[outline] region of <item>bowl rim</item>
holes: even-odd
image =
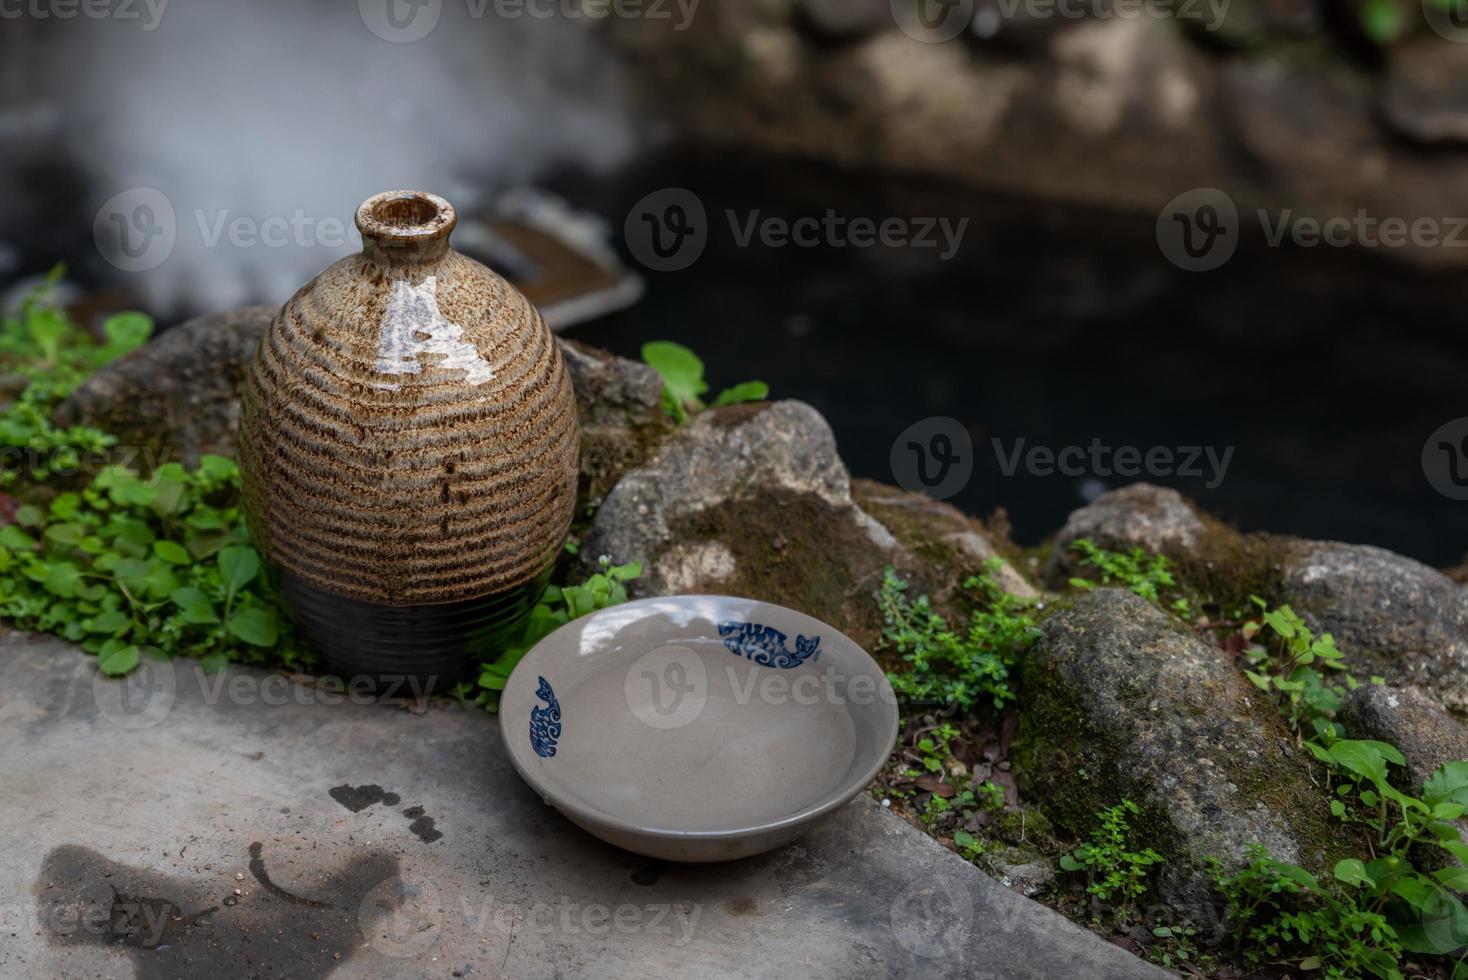
[[[581,801],[553,791],[549,783],[533,774],[521,758],[522,753],[507,727],[510,723],[504,710],[499,711],[501,736],[513,766],[527,785],[546,802],[578,823],[583,821],[615,831],[668,841],[729,841],[776,832],[816,820],[846,804],[867,787],[890,759],[900,727],[900,716],[894,691],[891,695],[891,724],[885,748],[856,780],[841,782],[838,787],[795,813],[776,820],[761,822],[738,828],[708,831],[687,831],[645,825],[606,813]],[[846,643],[870,665],[883,690],[893,692],[886,673],[868,651],[840,630],[809,614],[780,604],[754,598],[722,594],[679,594],[645,597],[601,609],[562,625],[532,646],[516,665],[507,679],[504,690],[509,690],[517,674],[527,667],[536,652],[559,634],[587,624],[598,616],[644,605],[673,600],[726,601],[753,603],[813,620]]]

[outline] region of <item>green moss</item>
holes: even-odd
[[[670,528],[670,540],[685,543],[716,541],[730,550],[736,568],[732,578],[720,583],[720,591],[790,606],[834,625],[868,650],[876,647],[883,624],[874,598],[887,558],[849,514],[814,495],[775,488],[752,498],[737,498],[690,515]]]
[[[1217,602],[1228,614],[1234,611],[1251,609],[1250,596],[1274,597],[1280,594],[1285,564],[1294,545],[1293,539],[1262,533],[1245,534],[1213,518],[1204,516],[1205,531],[1193,547],[1186,552],[1171,555],[1176,565],[1175,576],[1185,591],[1198,600]]]

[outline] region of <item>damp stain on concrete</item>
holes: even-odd
[[[36,901],[36,927],[50,945],[108,947],[131,959],[137,980],[153,980],[220,973],[251,977],[324,978],[365,946],[359,916],[373,891],[399,875],[399,863],[392,855],[374,852],[352,856],[334,866],[311,868],[312,894],[304,897],[277,884],[266,870],[264,845],[251,845],[249,868],[260,888],[244,886],[233,876],[216,870],[185,876],[124,864],[82,845],[64,845],[47,852],[32,888]]]
[[[667,866],[667,863],[653,860],[631,873],[630,879],[633,883],[643,886],[652,886],[658,882]]]
[[[381,803],[388,806],[395,806],[402,801],[397,793],[386,791],[378,784],[366,784],[353,787],[349,783],[330,788],[329,795],[342,806],[354,813],[359,812],[375,804]]]
[[[412,821],[409,830],[421,840],[428,844],[443,838],[443,833],[435,829],[435,819],[427,815],[423,807],[419,806],[413,806],[402,810],[403,815]]]

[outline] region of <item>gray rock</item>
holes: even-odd
[[[92,424],[119,437],[121,445],[151,453],[150,464],[178,460],[192,465],[204,453],[234,456],[241,385],[261,337],[277,311],[274,307],[254,306],[195,318],[166,331],[147,344],[96,373],[59,406],[55,417],[62,424]]]
[[[1200,926],[1213,922],[1213,885],[1202,868],[1208,856],[1239,864],[1249,843],[1262,843],[1279,859],[1319,868],[1333,839],[1324,798],[1309,779],[1303,758],[1289,753],[1285,730],[1273,707],[1261,699],[1221,650],[1199,638],[1162,610],[1125,590],[1097,589],[1047,619],[1025,670],[1026,691],[1014,764],[1024,792],[1044,807],[1059,826],[1081,837],[1093,830],[1096,811],[1126,798],[1140,806],[1137,846],[1152,846],[1168,858],[1158,881],[1164,902]]]
[[[890,0],[800,0],[799,8],[802,20],[816,35],[835,40],[849,40],[871,35],[881,30],[895,26]]]
[[[831,427],[815,409],[794,400],[766,404],[733,406],[704,412],[665,441],[647,464],[626,474],[610,492],[596,514],[580,551],[588,564],[605,554],[618,562],[642,560],[645,573],[632,587],[638,595],[728,592],[792,605],[845,629],[864,622],[867,641],[874,636],[876,609],[870,597],[899,544],[890,531],[853,503],[849,476],[837,453]]]
[[[1364,685],[1348,695],[1339,718],[1351,737],[1374,739],[1390,743],[1402,752],[1407,762],[1407,774],[1413,791],[1419,791],[1424,781],[1438,768],[1448,761],[1468,760],[1468,728],[1419,691],[1380,685]]]
[[[944,572],[938,578],[956,583],[1001,555],[988,530],[978,521],[949,504],[923,495],[867,480],[855,480],[852,485],[852,492],[859,506],[889,528],[902,544],[918,554],[925,562]],[[1028,598],[1037,598],[1041,593],[1006,559],[993,574],[996,581],[1008,593]]]
[[[1078,571],[1077,557],[1068,546],[1077,539],[1088,538],[1110,550],[1128,550],[1139,547],[1151,553],[1178,555],[1195,547],[1207,530],[1201,518],[1177,491],[1144,483],[1136,483],[1105,493],[1089,504],[1072,512],[1056,537],[1045,571],[1046,581],[1058,587]]]
[[[1047,857],[1037,857],[1018,848],[998,847],[984,854],[984,865],[988,872],[1002,884],[1027,897],[1032,897],[1049,889],[1055,882],[1057,875],[1055,863]]]
[[[1297,545],[1286,562],[1281,596],[1317,630],[1332,632],[1349,665],[1359,676],[1379,675],[1396,687],[1417,688],[1453,712],[1468,713],[1468,592],[1444,575],[1420,563],[1377,547],[1329,542],[1310,542]]]
[[[672,426],[661,404],[662,378],[650,367],[574,341],[560,339],[561,350],[571,376],[577,400],[582,446],[581,472],[582,476],[581,499],[594,503],[628,470],[646,461]]]
[[[1426,36],[1392,48],[1389,63],[1379,94],[1380,113],[1387,124],[1402,136],[1429,145],[1468,145],[1468,51],[1458,44],[1444,43],[1437,36]]]

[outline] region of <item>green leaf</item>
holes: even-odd
[[[26,330],[31,341],[41,349],[44,359],[49,362],[54,362],[58,359],[60,342],[68,330],[68,324],[63,314],[58,311],[50,309],[39,309],[31,312],[26,319]]]
[[[231,599],[255,578],[260,569],[260,557],[253,547],[246,546],[235,546],[221,549],[218,554],[217,561],[221,576],[227,591],[227,596]]]
[[[1328,747],[1327,753],[1334,762],[1349,771],[1367,778],[1380,789],[1385,785],[1387,777],[1386,761],[1380,746],[1384,744],[1365,740],[1341,740]]]
[[[1303,971],[1311,971],[1320,969],[1323,964],[1322,957],[1317,955],[1308,957],[1300,961],[1298,968]]]
[[[66,599],[72,597],[81,574],[79,568],[72,562],[60,562],[50,566],[43,585],[49,593]]]
[[[154,324],[150,317],[143,313],[130,311],[115,314],[107,318],[103,324],[102,331],[107,340],[104,352],[109,359],[120,356],[140,346],[148,340],[153,330]]]
[[[1468,806],[1468,761],[1451,761],[1438,768],[1425,782],[1423,788],[1423,800],[1430,806],[1445,802],[1454,802]]]
[[[1449,821],[1455,820],[1462,816],[1465,811],[1465,806],[1460,803],[1449,801],[1444,801],[1433,806],[1430,814],[1433,819]]]
[[[112,651],[99,656],[98,667],[107,676],[119,676],[124,675],[131,671],[139,662],[140,650],[137,645],[130,645]]]
[[[235,461],[226,457],[213,454],[202,454],[199,461],[199,473],[210,480],[215,481],[231,480],[238,475],[238,468]]]
[[[1255,686],[1261,690],[1266,692],[1270,691],[1271,679],[1269,676],[1247,670],[1244,672],[1248,680]]]
[[[1375,883],[1367,873],[1365,866],[1359,859],[1352,858],[1339,861],[1333,868],[1333,876],[1342,883],[1359,887],[1364,886],[1375,887]]]
[[[1346,807],[1339,799],[1330,801],[1330,810],[1333,816],[1340,818],[1344,817],[1346,813]]]
[[[1443,886],[1462,892],[1468,892],[1468,868],[1454,866],[1437,870],[1432,874]]]
[[[36,541],[13,523],[0,528],[0,545],[8,549],[17,551],[30,550],[36,546]]]
[[[270,647],[276,644],[279,632],[277,618],[274,612],[263,608],[251,607],[235,612],[226,623],[226,629],[232,634],[247,643],[262,647]]]
[[[641,353],[643,361],[656,370],[663,380],[665,389],[672,400],[679,405],[697,410],[704,406],[698,398],[709,389],[703,379],[704,363],[688,348],[670,341],[652,341],[643,345]]]
[[[770,388],[766,382],[756,380],[742,382],[720,392],[714,402],[714,406],[722,406],[750,402],[762,401],[768,398]]]
[[[132,624],[131,618],[125,614],[115,609],[100,613],[91,619],[88,631],[92,633],[114,635],[119,634],[127,630]]]
[[[185,623],[196,625],[212,624],[220,622],[211,602],[202,591],[194,587],[185,587],[174,590],[169,597],[181,609]]]
[[[189,552],[181,545],[171,540],[159,540],[154,542],[153,547],[154,554],[164,561],[177,565],[189,565],[193,560]]]
[[[1359,20],[1363,33],[1378,45],[1388,45],[1399,39],[1403,33],[1407,22],[1403,7],[1395,0],[1364,0],[1359,9]]]
[[[210,675],[215,674],[225,669],[228,664],[228,659],[224,652],[216,650],[209,653],[201,659],[201,668],[205,674]]]

